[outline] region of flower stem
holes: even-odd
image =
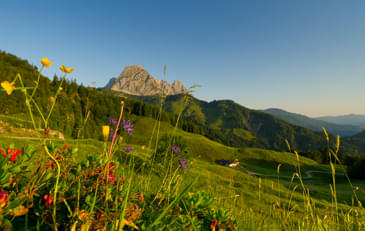
[[[49,151],[47,146],[44,141],[43,146],[44,144],[44,148],[47,154],[55,163],[57,167],[57,174],[55,188],[54,193],[54,197],[53,206],[54,204],[53,211],[53,216],[52,214],[54,225],[54,230],[57,230],[56,215],[56,207],[57,197],[58,187],[60,175],[60,165],[58,161],[56,159]]]
[[[53,104],[52,105],[48,115],[45,122],[45,127],[46,129],[48,125],[48,121],[50,117],[56,102],[58,96],[60,91],[61,91],[61,88],[67,74],[65,74],[62,79],[57,91],[55,95]]]
[[[39,72],[38,73],[37,81],[35,86],[31,95],[31,97],[32,99],[39,85],[40,77],[40,75],[44,67],[43,64]]]

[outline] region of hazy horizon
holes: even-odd
[[[365,1],[304,1],[280,0],[274,1],[130,1],[123,2],[111,1],[101,3],[97,1],[64,1],[61,5],[44,1],[20,2],[15,1],[4,3],[0,9],[0,25],[2,29],[0,39],[0,49],[28,60],[31,64],[39,66],[39,60],[46,56],[56,64],[45,71],[45,75],[51,78],[55,74],[60,74],[58,66],[62,64],[76,68],[70,77],[87,86],[96,81],[96,87],[104,87],[111,77],[119,76],[125,66],[140,64],[154,77],[168,81],[179,80],[187,87],[197,83],[203,86],[195,91],[196,98],[208,101],[223,99],[231,99],[248,108],[256,109],[277,108],[311,117],[352,114],[365,114],[364,100],[365,70],[365,30]],[[164,63],[167,67],[166,77],[162,75]]]

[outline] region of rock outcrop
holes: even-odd
[[[153,77],[140,65],[135,65],[133,66],[127,66],[120,75],[116,78],[110,79],[105,88],[110,88],[111,90],[123,92],[129,94],[142,96],[155,95],[160,95],[163,89],[165,95],[172,95],[184,93],[187,93],[187,90],[184,85],[180,82],[176,80],[171,84],[164,80],[159,80]]]

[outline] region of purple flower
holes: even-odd
[[[176,154],[180,153],[181,151],[179,147],[175,145],[175,146],[170,148],[170,151],[171,149],[173,153]]]
[[[110,133],[109,131],[110,136],[110,140],[114,139],[113,138],[114,133],[114,129],[112,128],[110,128]]]
[[[184,170],[187,170],[188,169],[186,160],[183,158],[178,158],[178,162],[180,163],[180,167]]]
[[[109,119],[109,123],[115,126],[117,125],[117,122],[115,118],[111,117]]]
[[[131,120],[126,121],[123,119],[122,123],[122,127],[127,131],[128,135],[131,135],[133,133],[134,125],[129,121]]]
[[[126,152],[132,153],[134,151],[133,147],[129,146],[125,146],[124,149],[125,153]]]

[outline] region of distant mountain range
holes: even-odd
[[[209,128],[211,130],[203,132],[206,136],[212,139],[231,146],[249,146],[260,147],[278,150],[286,150],[285,138],[295,148],[299,150],[318,150],[326,147],[326,143],[322,131],[322,127],[326,128],[330,134],[338,135],[342,137],[349,136],[359,133],[363,130],[361,127],[350,125],[340,125],[310,118],[305,116],[278,109],[270,109],[263,111],[248,109],[230,100],[223,100],[208,102],[197,99],[189,95],[189,102],[183,112],[183,118],[196,124],[196,128],[192,127],[187,130],[194,132],[202,133],[202,131],[198,131],[200,126]],[[184,95],[186,88],[184,87],[177,88],[165,82],[153,78],[149,74],[142,66],[127,66],[119,77],[111,80],[106,89],[111,89],[119,95],[127,95],[129,97],[137,99],[156,106],[160,105],[161,99],[161,90],[165,89],[168,96],[165,98],[163,109],[168,112],[176,114],[183,103]],[[359,148],[355,147],[343,140],[342,147],[346,148],[345,146],[351,147],[351,151],[358,152]],[[331,135],[333,142],[335,138]]]
[[[277,150],[288,150],[284,140],[287,139],[294,149],[301,150],[318,150],[326,147],[326,142],[323,133],[315,131],[288,123],[268,113],[257,110],[252,110],[238,104],[231,100],[216,100],[209,102],[200,100],[192,96],[188,96],[190,101],[183,111],[183,119],[191,121],[199,125],[207,126],[214,131],[214,137],[210,137],[210,133],[204,134],[208,137],[230,146],[246,146],[259,147]],[[184,95],[173,95],[166,97],[163,108],[166,112],[177,113],[183,104]],[[160,96],[130,96],[153,105],[160,105]],[[335,140],[333,136],[331,134],[332,140]],[[219,136],[216,134],[222,134]]]
[[[115,91],[118,91],[133,95],[143,96],[154,95],[161,95],[162,91],[164,95],[172,95],[186,93],[187,91],[184,85],[180,82],[176,80],[171,84],[170,84],[164,80],[159,80],[153,77],[140,65],[135,65],[131,66],[127,66],[120,75],[116,78],[111,78],[105,87]]]
[[[322,131],[323,127],[332,134],[341,136],[342,137],[351,136],[355,134],[360,133],[365,127],[365,116],[358,116],[358,120],[352,120],[351,115],[347,116],[335,117],[325,117],[311,118],[304,115],[288,112],[282,109],[270,108],[263,111],[289,123],[299,126],[305,127],[311,129],[315,131]],[[361,122],[361,117],[363,120],[364,126],[360,126]],[[342,119],[342,123],[337,122]]]
[[[349,115],[333,116],[326,116],[313,118],[316,119],[328,122],[343,125],[351,125],[360,127],[363,129],[365,129],[365,115],[353,114],[347,114]]]

